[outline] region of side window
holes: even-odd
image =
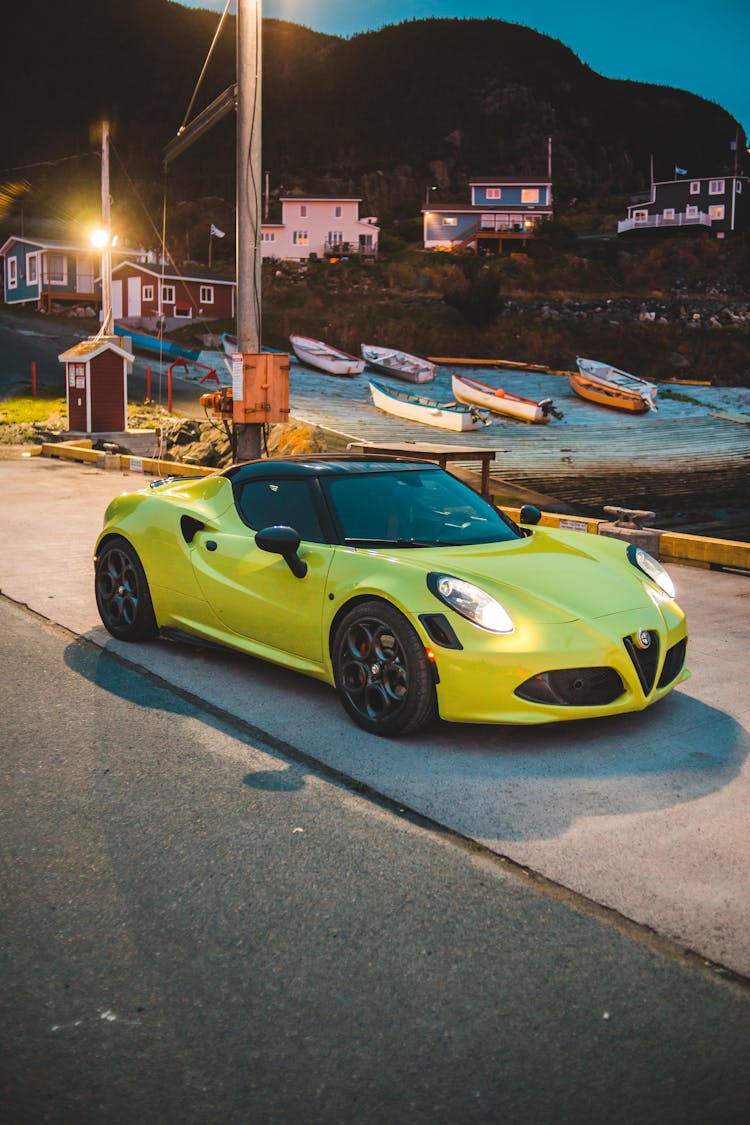
[[[285,525],[295,529],[303,541],[314,542],[325,542],[309,484],[306,480],[280,480],[250,480],[242,488],[237,500],[238,511],[242,519],[254,532],[272,526]]]

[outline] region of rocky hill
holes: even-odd
[[[676,162],[696,175],[718,172],[728,163],[738,124],[725,110],[690,93],[659,86],[606,79],[587,67],[562,42],[502,20],[414,20],[344,40],[278,20],[264,20],[263,163],[276,196],[282,191],[344,192],[363,196],[364,210],[386,220],[419,211],[427,184],[438,186],[443,200],[465,199],[470,175],[546,175],[548,137],[552,138],[556,199],[596,199],[645,187],[652,153],[657,177],[670,175]],[[24,210],[64,218],[96,205],[98,180],[97,145],[91,128],[105,115],[112,122],[114,158],[112,176],[116,196],[136,187],[145,207],[161,193],[163,149],[182,123],[217,25],[217,14],[158,0],[77,0],[72,6],[27,0],[15,10],[13,41],[24,48],[6,52],[1,77],[0,118],[5,184],[20,184]],[[168,187],[176,202],[208,197],[233,202],[235,178],[234,121],[230,115],[169,168]],[[235,19],[228,18],[195,103],[194,114],[235,80]]]

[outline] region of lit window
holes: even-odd
[[[309,236],[307,231],[300,231],[293,231],[293,244],[298,245],[307,245],[309,241]]]
[[[723,205],[714,205],[709,208],[709,217],[712,221],[719,220],[723,220],[725,216],[725,209]]]
[[[709,194],[715,195],[718,194],[723,194],[725,190],[725,181],[721,179],[719,180],[713,180],[709,181]]]
[[[636,210],[633,214],[633,218],[635,223],[643,223],[647,222],[649,216],[648,211],[644,210]]]
[[[502,188],[486,188],[486,198],[489,199],[498,199],[498,200],[502,198]]]
[[[527,189],[522,189],[521,196],[521,201],[524,203],[539,203],[539,189]]]
[[[214,286],[200,286],[200,295],[199,299],[200,303],[206,305],[214,303]]]
[[[59,284],[65,284],[67,281],[67,263],[65,257],[60,254],[50,254],[48,261],[48,279],[50,283]]]
[[[698,218],[698,207],[695,205],[686,205],[686,218]]]
[[[700,194],[700,181],[691,181],[690,186],[690,194]]]
[[[663,212],[663,218],[666,220],[674,220],[675,216],[675,208],[665,208]]]
[[[457,226],[457,217],[444,217],[442,221],[443,221],[443,225],[447,226],[451,226],[453,227]]]

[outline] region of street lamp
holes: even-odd
[[[112,265],[111,249],[117,244],[118,237],[113,235],[106,227],[94,229],[90,237],[91,244],[101,252],[102,298],[102,310],[101,314],[102,330],[105,334],[111,326],[109,323],[112,317],[111,283]]]

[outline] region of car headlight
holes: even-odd
[[[513,632],[514,628],[512,620],[502,605],[484,591],[471,583],[446,574],[430,573],[427,578],[427,583],[430,590],[437,598],[464,617],[480,627],[494,633],[505,634]]]
[[[674,582],[661,564],[645,551],[634,544],[630,544],[627,549],[627,556],[630,562],[660,587],[670,598],[674,598],[676,593]]]

